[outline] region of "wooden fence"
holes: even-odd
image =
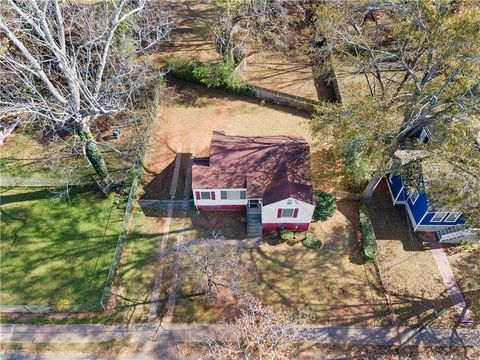
[[[308,111],[313,111],[315,107],[319,102],[318,101],[296,96],[273,90],[268,89],[255,85],[250,84],[253,94],[258,98],[274,104],[286,106],[301,110]]]

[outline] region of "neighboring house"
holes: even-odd
[[[422,175],[419,181],[419,189],[408,191],[401,177],[393,173],[386,175],[387,182],[394,205],[400,204],[405,205],[406,210],[413,227],[414,231],[436,232],[440,242],[445,243],[458,243],[464,240],[470,240],[475,237],[473,232],[465,226],[463,215],[460,211],[446,207],[442,204],[437,202],[433,198],[428,196],[429,182],[429,175],[432,171],[427,164],[422,162]],[[396,156],[403,162],[409,163],[408,156],[413,156],[418,159],[422,159],[424,151],[419,150],[405,150],[396,152]],[[427,129],[422,129],[418,137],[422,143],[426,143],[432,139],[432,133]]]
[[[204,210],[247,210],[247,231],[250,236],[260,236],[262,231],[280,230],[285,229],[303,231],[307,230],[311,221],[315,207],[315,196],[310,180],[309,145],[303,138],[283,136],[259,137],[227,136],[222,132],[214,131],[210,147],[209,158],[195,159],[192,170],[192,189],[196,208]]]

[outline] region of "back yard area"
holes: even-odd
[[[0,274],[1,278],[0,290],[0,303],[7,305],[14,304],[18,305],[27,304],[45,305],[64,299],[73,304],[79,304],[86,307],[100,307],[99,303],[121,225],[123,210],[113,203],[113,198],[105,199],[87,187],[72,188],[69,200],[59,200],[57,189],[37,188],[19,188],[8,190],[3,190],[0,196],[1,226],[2,230]]]
[[[311,136],[309,128],[309,114],[283,107],[265,104],[253,99],[230,96],[220,91],[180,81],[174,81],[165,92],[166,96],[159,105],[157,118],[145,160],[145,175],[142,181],[143,188],[141,194],[143,198],[165,199],[171,182],[176,154],[192,154],[197,157],[208,156],[209,146],[213,130],[220,130],[232,135],[251,136],[284,135],[303,136],[311,146],[312,179],[316,188],[346,190],[341,171],[341,164],[336,160],[328,143],[318,144]]]

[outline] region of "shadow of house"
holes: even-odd
[[[391,198],[385,179],[382,179],[374,193],[369,208],[369,213],[377,240],[380,241],[383,239],[401,239],[405,251],[424,251],[425,249],[421,239],[421,233],[415,234],[408,218],[408,215],[404,206],[392,205]]]
[[[170,163],[159,173],[157,173],[145,168],[147,183],[143,186],[144,194],[139,198],[143,200],[182,200],[185,191],[185,186],[188,186],[188,190],[191,191],[191,184],[186,184],[189,162],[189,160],[192,155],[191,153],[177,153],[171,163]],[[171,185],[177,176],[175,188]],[[175,165],[178,160],[179,166],[175,172]],[[188,194],[189,199],[191,194]]]

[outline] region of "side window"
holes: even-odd
[[[410,198],[413,204],[415,204],[415,203],[420,195],[417,189],[416,188],[410,196]]]
[[[228,198],[227,195],[227,191],[221,191],[221,198],[222,200],[226,200]]]
[[[211,199],[211,195],[210,192],[206,192],[202,191],[201,194],[201,199],[204,200],[209,200]]]
[[[293,209],[282,209],[282,218],[288,218],[293,217]]]
[[[246,199],[246,192],[245,190],[241,190],[240,193],[240,199]]]
[[[436,212],[434,216],[432,217],[431,222],[441,222],[444,218],[447,213],[445,212]]]
[[[460,217],[461,213],[459,212],[452,212],[448,214],[448,216],[443,220],[446,222],[456,222],[459,217]]]

